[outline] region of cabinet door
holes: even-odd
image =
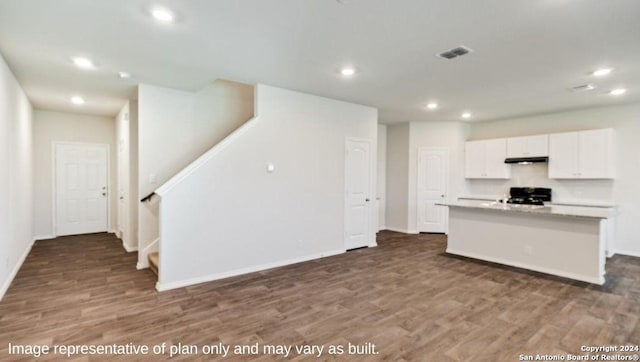
[[[512,158],[527,157],[527,141],[528,137],[516,137],[512,138],[507,138],[507,157]]]
[[[538,135],[526,137],[527,143],[526,157],[545,157],[549,155],[549,135]]]
[[[506,139],[497,139],[493,140],[485,140],[485,164],[486,162],[485,171],[485,178],[500,179],[506,179],[510,178],[510,165],[505,164],[507,144],[506,143]]]
[[[485,170],[485,145],[484,141],[470,141],[465,143],[465,178],[484,178],[486,173]]]
[[[511,158],[526,157],[544,157],[549,155],[548,146],[548,135],[537,135],[535,136],[531,136],[508,138],[507,141],[507,157]]]
[[[614,161],[612,155],[613,149],[612,130],[608,129],[602,130],[592,130],[579,132],[579,136],[578,140],[579,146],[578,167],[579,178],[589,178],[593,179],[604,178],[613,178]]]
[[[561,179],[566,178],[579,178],[578,159],[578,132],[572,132],[568,133],[551,134],[549,137],[549,165],[548,172],[549,178]]]

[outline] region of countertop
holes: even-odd
[[[579,206],[551,205],[540,206],[528,205],[524,205],[504,204],[493,201],[475,200],[460,200],[454,202],[436,203],[436,205],[452,207],[468,208],[492,210],[507,212],[511,212],[546,215],[606,219],[615,217],[617,213],[615,208]]]

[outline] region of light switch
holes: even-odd
[[[267,163],[267,165],[266,169],[268,173],[273,173],[275,170],[275,165],[272,163]]]
[[[157,182],[157,174],[151,173],[153,174],[149,174],[149,183],[152,184],[157,184],[158,180]]]

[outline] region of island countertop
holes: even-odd
[[[528,213],[529,214],[587,218],[606,219],[615,217],[617,213],[615,208],[579,206],[555,205],[551,204],[543,206],[533,205],[504,204],[493,201],[473,200],[459,200],[454,202],[436,203],[436,205],[442,206],[466,208],[493,210],[497,211],[506,212]]]

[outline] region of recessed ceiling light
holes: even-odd
[[[618,88],[620,89],[615,89],[609,92],[610,95],[616,95],[614,96],[625,94],[627,90],[623,88]]]
[[[128,79],[132,77],[132,74],[127,72],[122,71],[118,73],[118,76],[123,79]]]
[[[350,67],[345,67],[340,70],[340,74],[341,74],[344,76],[353,76],[356,72],[356,70],[354,68]]]
[[[174,13],[170,10],[166,8],[162,7],[155,7],[151,9],[151,15],[158,21],[164,23],[173,23],[175,18]]]
[[[466,112],[462,113],[461,117],[464,119],[468,119],[471,118],[472,114],[469,112]]]
[[[597,77],[604,76],[609,74],[614,70],[611,68],[602,68],[597,70],[592,73],[593,76],[599,76]]]
[[[69,100],[75,105],[81,105],[85,103],[85,101],[82,97],[78,96],[74,96]]]
[[[430,110],[434,110],[438,108],[438,104],[434,102],[431,102],[426,105],[426,108]]]
[[[95,67],[94,63],[89,59],[84,57],[76,57],[72,58],[73,63],[78,67],[82,69],[94,69]]]

